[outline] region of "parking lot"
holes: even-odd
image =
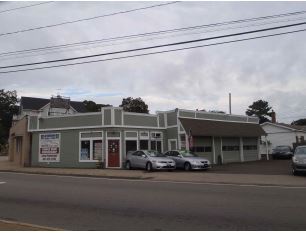
[[[250,174],[271,175],[291,175],[291,160],[289,159],[282,159],[280,160],[264,160],[249,162],[241,163],[237,163],[218,165],[214,166],[209,172],[214,173],[235,174]]]

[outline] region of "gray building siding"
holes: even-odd
[[[179,116],[182,117],[195,118],[195,112],[190,112],[182,110],[179,111]]]
[[[104,125],[111,125],[111,120],[112,114],[111,113],[111,109],[106,109],[102,112],[104,113],[104,117],[103,122],[104,120]]]
[[[153,116],[138,115],[134,115],[124,114],[124,121],[125,125],[132,126],[136,126],[153,127],[157,127],[157,116],[155,117],[156,116],[151,117]]]
[[[96,126],[101,125],[102,119],[102,115],[100,114],[96,114],[98,115],[92,115],[76,116],[47,118],[41,118],[39,122],[39,129],[47,129],[58,128],[77,127]]]
[[[172,128],[167,128],[166,133],[167,131],[167,139],[178,139],[178,128],[176,127],[170,127]]]
[[[158,114],[159,118],[159,126],[161,127],[165,127],[165,123],[164,114],[160,113]]]
[[[118,109],[116,109],[114,110],[115,118],[115,125],[122,125],[122,110]]]
[[[94,168],[97,164],[94,162],[79,162],[79,153],[80,155],[79,146],[79,133],[85,131],[89,131],[85,129],[83,130],[74,130],[56,131],[52,131],[52,133],[60,133],[61,137],[60,144],[60,162],[49,162],[51,163],[43,162],[38,162],[39,152],[39,134],[47,132],[34,132],[32,139],[32,166],[37,167],[65,167],[70,168],[74,167],[85,168]],[[101,131],[101,129],[96,129],[92,131]],[[105,143],[103,143],[103,148],[105,148]]]
[[[177,113],[176,111],[174,112],[166,113],[167,123],[168,126],[172,126],[177,125],[178,120],[177,117]]]

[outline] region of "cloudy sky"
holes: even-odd
[[[133,58],[56,68],[5,74],[0,74],[0,89],[17,90],[18,96],[28,96],[48,98],[58,93],[76,100],[90,99],[100,103],[118,106],[126,96],[141,97],[148,104],[151,114],[158,110],[167,110],[176,108],[193,109],[220,110],[228,112],[228,93],[232,92],[232,114],[244,114],[248,106],[260,98],[268,101],[277,114],[278,121],[290,123],[293,119],[306,118],[306,31],[292,34],[241,42]],[[10,55],[5,57],[3,53],[21,50],[112,38],[144,33],[225,22],[235,20],[302,11],[306,10],[306,2],[179,2],[174,4],[105,17],[59,26],[8,35],[1,35],[5,33],[108,14],[165,3],[159,2],[54,2],[13,11],[1,12],[8,9],[35,4],[35,2],[1,2],[0,7],[0,66],[12,65],[89,55],[184,41],[303,22],[306,21],[306,14],[245,23],[210,27],[146,37],[107,41],[84,46],[77,46],[61,49]],[[306,26],[300,26],[272,31],[178,46],[81,60],[87,61],[184,47],[207,44],[302,29]],[[16,68],[0,70],[1,71],[16,70]]]

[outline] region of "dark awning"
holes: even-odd
[[[185,131],[188,135],[190,129],[193,136],[213,136],[236,137],[257,137],[265,134],[265,132],[259,124],[255,123],[238,122],[220,121],[200,119],[183,118],[179,118]]]

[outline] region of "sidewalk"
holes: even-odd
[[[6,171],[27,173],[40,174],[65,175],[98,177],[124,179],[140,179],[156,181],[186,182],[205,183],[239,184],[250,185],[261,185],[284,186],[293,186],[306,187],[306,176],[278,175],[270,175],[248,174],[243,174],[219,173],[212,168],[210,171],[197,171],[193,172],[177,171],[167,172],[169,171],[160,171],[148,173],[148,172],[142,170],[104,169],[84,169],[52,168],[33,168],[35,167],[28,168],[20,167],[6,160],[0,160],[0,171]]]
[[[13,221],[1,220],[0,218],[0,231],[57,231],[62,229],[51,228],[42,226],[40,226],[31,224],[23,223]]]

